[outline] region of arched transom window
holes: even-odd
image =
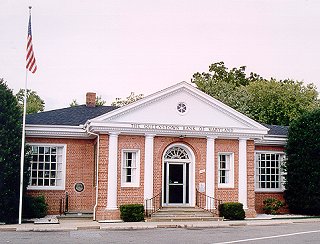
[[[168,150],[167,151],[164,157],[164,159],[189,159],[189,156],[186,150],[180,147],[176,146],[173,147]]]

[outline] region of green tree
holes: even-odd
[[[76,99],[73,99],[71,103],[69,105],[70,107],[74,107],[79,106],[79,105]]]
[[[22,114],[15,97],[2,78],[0,80],[0,153],[0,222],[13,223],[18,221],[20,178],[20,164],[21,142],[21,120]],[[25,171],[26,172],[31,158],[27,157],[26,156]],[[29,180],[25,175],[25,183]]]
[[[27,104],[26,113],[28,114],[35,113],[39,112],[44,111],[45,105],[45,103],[36,92],[29,89],[27,89]],[[18,93],[16,94],[16,98],[21,109],[21,111],[23,111],[24,95],[24,89],[20,89]]]
[[[116,98],[116,100],[110,104],[113,106],[116,106],[121,107],[134,102],[139,100],[143,98],[145,96],[142,94],[135,95],[134,91],[133,93],[132,91],[129,96],[124,99],[120,98]]]
[[[288,134],[288,138],[286,148],[287,160],[284,168],[286,173],[285,178],[286,179],[285,184],[286,191],[285,192],[285,199],[291,212],[302,214],[320,215],[320,134],[320,108],[311,112],[305,114],[292,123],[291,123]]]
[[[319,107],[318,93],[315,86],[312,84],[305,85],[301,82],[290,80],[278,81],[273,78],[269,80],[263,78],[259,75],[252,72],[248,75],[245,74],[246,67],[234,68],[230,70],[222,62],[211,64],[209,68],[209,73],[195,73],[191,81],[196,84],[199,89],[226,104],[251,118],[264,123],[270,124],[287,125],[305,112],[310,111]]]
[[[101,96],[97,96],[96,99],[96,106],[101,106],[105,105],[106,101],[103,100]]]
[[[306,112],[311,111],[319,107],[318,93],[315,86],[312,83],[306,86],[301,82],[290,80],[278,81],[274,79],[269,80],[259,80],[251,83],[244,87],[240,87],[238,91],[243,94],[246,93],[246,99],[241,101],[245,104],[241,107],[246,107],[246,110],[241,112],[258,121],[269,124],[288,125]],[[237,97],[240,101],[242,97]]]

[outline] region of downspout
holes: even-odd
[[[93,211],[93,221],[97,220],[96,219],[96,210],[98,203],[98,196],[99,184],[98,186],[99,180],[98,176],[99,174],[99,154],[100,148],[99,150],[100,142],[99,134],[94,133],[89,131],[89,127],[87,124],[86,128],[86,132],[89,134],[93,135],[97,137],[97,153],[96,170],[96,187],[95,185],[96,190],[95,203]]]

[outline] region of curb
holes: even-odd
[[[260,220],[252,221],[254,220],[236,221],[226,221],[198,222],[181,222],[183,223],[175,222],[164,222],[160,223],[154,222],[151,225],[151,222],[127,223],[108,223],[86,224],[79,225],[79,223],[72,222],[67,225],[56,224],[50,225],[46,224],[42,226],[37,224],[36,225],[28,224],[5,226],[7,225],[0,225],[0,232],[10,232],[14,231],[19,232],[62,232],[82,230],[141,230],[171,228],[197,229],[204,228],[232,228],[248,226],[264,226],[279,225],[292,224],[311,223],[320,222],[320,218],[310,218],[308,219],[277,219]]]

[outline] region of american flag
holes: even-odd
[[[35,59],[32,42],[32,38],[31,23],[31,15],[30,13],[29,20],[28,29],[27,46],[26,65],[26,69],[27,69],[33,73],[35,73],[37,69],[36,61]]]

